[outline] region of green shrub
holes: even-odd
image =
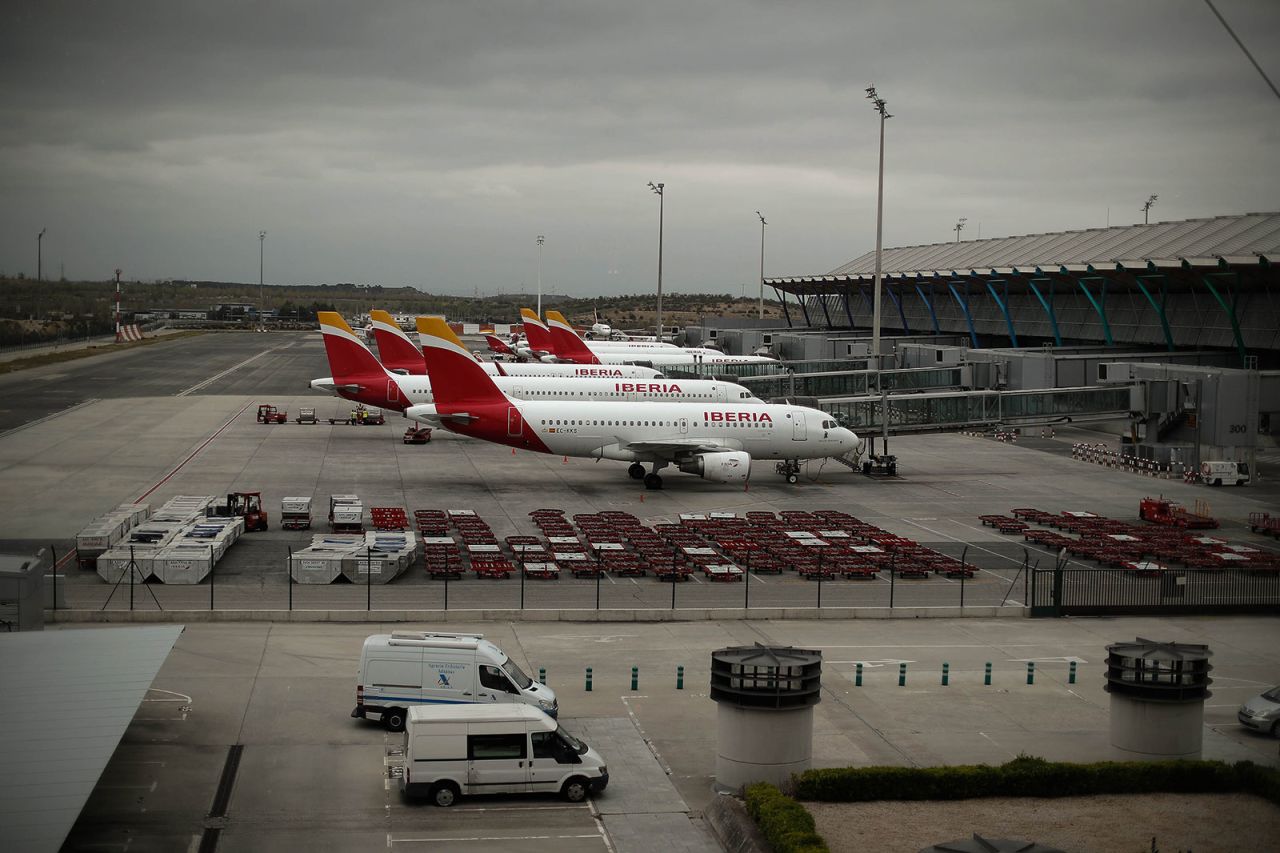
[[[922,768],[884,767],[813,769],[794,777],[798,799],[837,802],[884,800],[950,800],[996,796],[1051,797],[1080,796],[1097,794],[1250,792],[1280,805],[1280,771],[1244,762],[1234,765],[1213,761],[1110,762],[1083,764],[1060,763],[1023,755],[1001,766],[977,765]]]
[[[776,853],[827,853],[828,848],[821,836],[817,833],[813,818],[803,806],[774,786],[766,783],[758,783],[747,787],[745,791],[746,809]]]

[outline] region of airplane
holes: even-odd
[[[387,370],[336,312],[320,312],[319,318],[332,377],[314,380],[311,388],[336,393],[343,398],[373,406],[401,411],[406,417],[426,423],[436,423],[429,406],[434,400],[431,379],[424,375],[397,374]],[[515,376],[498,374],[491,379],[504,393],[514,398],[547,401],[588,400],[649,403],[682,400],[688,403],[708,402],[731,403],[741,406],[760,406],[764,403],[744,387],[730,382],[702,380],[679,380],[627,379],[618,377],[534,376]],[[461,352],[466,349],[441,318],[418,318],[423,334],[447,340]],[[485,365],[473,360],[476,369],[483,373]]]
[[[607,349],[594,342],[588,343],[581,339],[562,315],[555,311],[547,311],[547,326],[551,335],[555,354],[562,360],[595,364],[621,364],[642,362],[657,367],[674,366],[741,364],[778,364],[776,359],[764,356],[727,355],[717,350],[706,348],[642,349]],[[657,345],[637,344],[638,348]]]
[[[438,335],[422,334],[423,351],[435,398],[429,412],[449,431],[496,443],[550,454],[631,462],[627,473],[650,490],[663,488],[658,471],[669,465],[716,483],[746,483],[753,459],[782,460],[776,468],[792,484],[798,481],[799,460],[846,456],[859,450],[859,438],[851,431],[838,425],[832,416],[812,408],[778,404],[748,406],[732,403],[653,402],[640,407],[611,402],[519,400],[508,395],[479,367],[465,348]],[[644,464],[652,464],[652,471],[645,474]]]
[[[417,376],[426,375],[422,351],[386,311],[374,310],[371,314],[378,350],[383,366],[395,373]],[[661,371],[646,366],[616,365],[613,370],[582,371],[569,364],[503,364],[500,369],[495,362],[482,362],[485,371],[491,375],[606,378],[617,379],[653,379],[662,377]]]

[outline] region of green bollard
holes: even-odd
[[[1075,684],[1076,680],[1077,662],[1072,660],[1069,665],[1069,684]]]
[[[585,692],[592,692],[592,668],[587,666],[585,677]]]
[[[855,681],[855,687],[862,687],[863,671],[863,664],[860,662],[856,664]]]
[[[1035,661],[1027,661],[1027,669],[1026,684],[1030,685],[1034,685]]]
[[[942,665],[941,686],[949,686],[949,662],[944,661]]]
[[[676,690],[684,690],[684,666],[680,664],[677,668]]]
[[[638,690],[638,666],[633,666],[631,669],[631,684],[630,689],[634,691]]]
[[[985,663],[984,686],[990,686],[992,682],[992,663],[990,662]]]
[[[906,682],[906,678],[907,664],[904,662],[899,664],[899,669],[898,686],[905,686]]]
[[[539,672],[538,679],[540,684],[545,685],[546,683],[546,667],[539,667]]]

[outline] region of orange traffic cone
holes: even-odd
[[[567,464],[568,459],[566,454],[563,459],[562,462],[562,464]]]
[[[511,453],[512,455],[516,455],[516,450],[513,446],[511,449]]]

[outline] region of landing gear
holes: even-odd
[[[785,460],[777,463],[776,469],[777,473],[785,477],[787,484],[796,484],[798,481],[798,476],[800,469],[798,460]]]
[[[628,469],[628,473],[631,479],[640,480],[644,478],[645,474],[643,466],[639,463],[632,463]]]
[[[651,490],[660,490],[662,487],[662,479],[657,473],[651,473],[644,475],[643,480],[646,489]]]

